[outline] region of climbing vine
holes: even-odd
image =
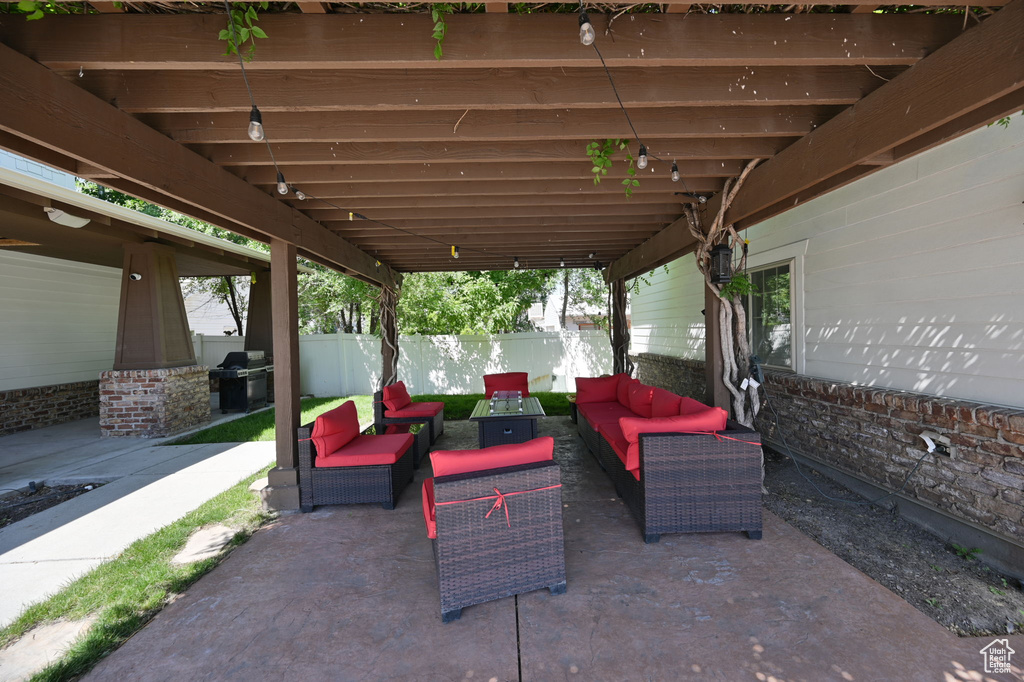
[[[441,61],[443,54],[443,43],[447,33],[447,16],[453,13],[454,9],[454,5],[450,4],[436,4],[431,7],[431,16],[434,23],[434,27],[432,36],[436,42],[434,49],[434,55],[436,60]]]
[[[607,174],[612,165],[612,157],[616,151],[624,151],[626,160],[628,164],[626,172],[627,177],[622,181],[626,197],[631,198],[635,188],[639,186],[639,181],[636,177],[635,160],[630,151],[627,142],[621,139],[609,139],[602,141],[591,141],[586,148],[586,152],[591,161],[594,185],[598,185],[603,177]]]
[[[268,37],[263,29],[256,25],[259,17],[254,4],[234,2],[228,17],[228,27],[219,32],[218,39],[226,41],[225,55],[241,54],[241,49],[246,43],[250,43],[246,52],[242,56],[247,62],[251,62],[255,52],[255,42],[257,38],[264,39]],[[263,1],[258,3],[260,9],[267,10],[270,2]]]

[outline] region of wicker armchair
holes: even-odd
[[[409,399],[403,382],[399,382],[374,393],[373,402],[374,423],[378,426],[378,432],[384,433],[388,426],[420,423],[426,425],[429,430],[430,444],[434,443],[444,432],[444,403],[412,403]],[[399,394],[404,393],[404,400],[394,403],[394,399],[391,393],[400,388]],[[389,408],[388,401],[400,406],[396,409]]]
[[[464,607],[544,588],[555,594],[564,593],[566,586],[559,466],[549,456],[547,461],[537,461],[490,469],[438,476],[424,483],[424,513],[429,535],[433,535],[433,547],[438,578],[442,621],[447,623],[459,618]],[[487,453],[546,447],[549,454],[553,446],[552,438],[541,438],[522,444],[496,446],[474,452]],[[435,452],[431,457],[438,468],[437,456],[456,453]]]

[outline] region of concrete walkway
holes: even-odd
[[[763,541],[753,541],[738,533],[666,535],[659,544],[645,545],[634,521],[565,418],[548,418],[539,425],[542,434],[554,436],[562,473],[568,593],[554,596],[543,590],[467,608],[458,622],[441,624],[434,561],[421,516],[419,483],[427,473],[421,470],[392,512],[373,506],[322,507],[309,514],[286,515],[260,531],[85,677],[93,681],[302,680],[595,680],[812,680],[816,681],[933,680],[946,682],[1021,679],[1019,664],[1011,675],[986,675],[981,651],[992,639],[959,638],[771,513],[766,515]],[[469,447],[476,439],[476,425],[449,421],[438,448]],[[1010,648],[1024,653],[1024,636],[1007,637]]]
[[[179,446],[159,446],[166,440],[126,439],[100,439],[97,419],[88,419],[0,438],[0,488],[22,488],[31,480],[48,484],[110,482],[103,486],[0,530],[0,627],[9,623],[28,605],[47,597],[75,578],[120,553],[133,542],[165,526],[271,462],[275,455],[273,442]]]

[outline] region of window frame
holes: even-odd
[[[790,348],[791,367],[764,364],[764,366],[774,371],[805,374],[805,353],[803,261],[806,253],[808,241],[807,239],[764,251],[748,255],[746,267],[747,274],[788,264],[790,272],[790,325],[791,329]],[[748,321],[748,342],[752,344],[752,326]],[[748,312],[753,309],[749,294],[745,302]]]

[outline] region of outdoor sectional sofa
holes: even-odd
[[[378,432],[385,432],[387,427],[407,424],[422,423],[429,429],[430,444],[434,443],[444,432],[444,402],[413,402],[403,381],[398,381],[375,393],[373,400],[374,422],[378,427]],[[425,455],[425,451],[420,453],[421,457]]]
[[[566,582],[559,466],[553,460],[554,439],[550,437],[541,437],[522,443],[459,451],[435,451],[430,455],[435,477],[424,481],[422,499],[427,535],[432,540],[438,579],[442,621],[447,623],[459,618],[463,607],[547,587],[553,595],[565,592]]]
[[[762,460],[759,433],[728,420],[726,411],[643,384],[625,374],[596,378],[577,378],[577,429],[586,445],[609,476],[641,528],[645,543],[657,542],[663,533],[745,531],[751,539],[760,539],[762,531]]]
[[[300,511],[309,512],[316,505],[377,503],[386,509],[393,509],[403,488],[411,482],[418,450],[426,447],[426,439],[410,433],[370,435],[360,431],[356,408],[352,400],[320,416],[312,423],[298,428]],[[428,433],[425,427],[420,433]]]

